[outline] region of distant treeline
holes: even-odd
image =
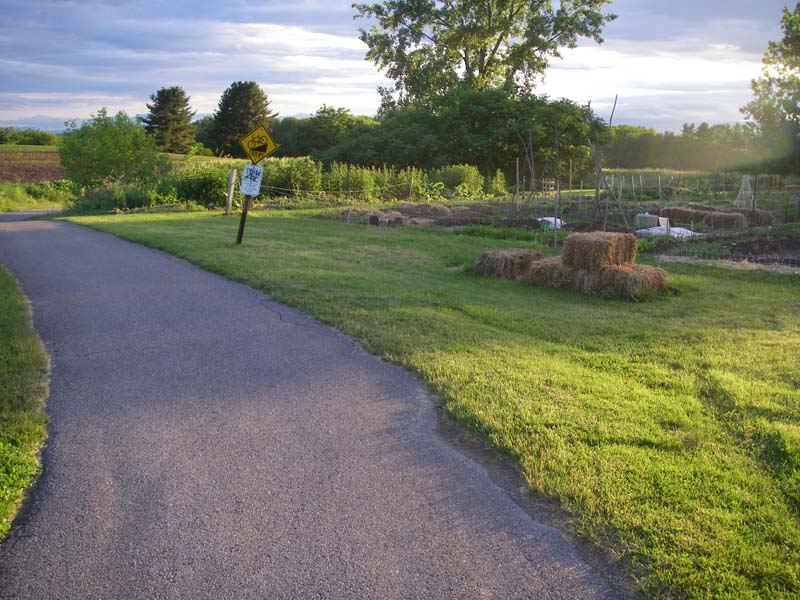
[[[612,127],[609,140],[604,151],[605,163],[612,168],[634,169],[649,168],[701,171],[737,171],[782,172],[786,171],[785,158],[789,151],[789,145],[779,139],[765,139],[752,124],[728,124],[710,125],[702,122],[699,126],[693,124],[684,124],[680,133],[658,133],[651,128],[622,125]]]
[[[374,119],[352,115],[345,109],[324,106],[311,117],[274,119],[271,124],[272,133],[279,145],[278,156],[311,156],[327,165],[334,161],[369,166],[413,167],[430,169],[449,164],[473,164],[486,176],[501,168],[509,181],[514,181],[519,158],[521,175],[529,181],[532,170],[537,180],[545,178],[566,180],[570,170],[576,177],[589,175],[593,169],[589,137],[596,134],[600,142],[603,164],[609,168],[635,169],[650,168],[696,171],[748,171],[766,173],[790,172],[791,141],[762,135],[752,124],[685,124],[679,133],[657,133],[654,129],[624,125],[608,128],[600,120],[587,118],[586,109],[568,100],[555,101],[544,97],[510,98],[499,92],[457,90],[443,97],[437,105],[422,107],[405,107],[387,112]]]
[[[55,145],[59,138],[56,134],[31,128],[21,129],[10,127],[0,128],[0,144],[19,145],[39,145],[44,146]]]
[[[530,181],[531,170],[537,179],[557,177],[560,171],[566,177],[571,165],[574,172],[591,168],[591,152],[588,143],[593,127],[599,128],[604,136],[607,128],[598,120],[588,118],[584,108],[571,101],[532,96],[514,97],[498,90],[487,91],[456,89],[423,105],[409,105],[386,111],[374,119],[351,115],[347,110],[324,106],[308,119],[286,118],[273,120],[270,124],[271,131],[279,145],[278,156],[310,156],[327,165],[336,162],[376,167],[433,169],[452,164],[470,164],[478,167],[483,176],[493,176],[499,168],[513,181],[516,176],[516,162],[520,161],[520,173]]]

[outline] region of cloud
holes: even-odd
[[[236,80],[253,80],[262,85],[272,101],[272,108],[284,115],[314,112],[322,103],[346,107],[358,114],[374,114],[380,102],[375,87],[388,83],[374,65],[364,60],[366,48],[358,39],[359,21],[354,21],[350,0],[297,0],[292,2],[229,0],[223,3],[139,0],[0,0],[0,12],[9,26],[0,31],[0,120],[31,125],[87,117],[102,106],[135,114],[144,113],[149,96],[162,86],[183,85],[199,115],[213,111],[223,90]],[[606,28],[604,46],[588,42],[563,52],[564,59],[553,61],[541,91],[583,103],[593,98],[595,107],[610,106],[615,93],[620,93],[619,120],[675,129],[685,120],[739,121],[738,108],[749,99],[749,81],[759,73],[761,56],[768,40],[778,38],[782,0],[722,0],[658,2],[654,0],[617,0],[609,7],[620,17]]]

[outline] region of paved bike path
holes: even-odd
[[[17,276],[33,305],[35,326],[52,356],[49,439],[43,456],[44,471],[9,538],[0,547],[0,598],[503,598],[616,598],[608,578],[583,561],[579,552],[554,529],[536,522],[487,477],[485,470],[447,445],[435,434],[436,411],[415,378],[371,356],[343,335],[244,286],[203,271],[177,258],[64,222],[10,222],[17,217],[0,218],[0,261]]]

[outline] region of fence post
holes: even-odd
[[[225,216],[230,216],[231,213],[232,201],[234,191],[236,175],[236,169],[232,168],[229,173],[228,183],[228,187],[226,199],[226,203]]]

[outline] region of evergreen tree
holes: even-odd
[[[150,97],[152,104],[147,104],[149,114],[142,119],[145,126],[145,133],[154,136],[158,146],[166,152],[179,153],[185,153],[194,142],[195,128],[191,121],[195,113],[189,108],[189,98],[181,87],[175,86],[160,89]]]
[[[270,102],[265,93],[256,82],[245,82],[237,81],[225,90],[219,102],[218,108],[214,115],[214,125],[215,153],[220,154],[225,154],[238,157],[245,157],[244,153],[238,141],[258,126],[263,126],[269,129],[271,119],[276,118],[277,114],[271,112],[269,108]]]

